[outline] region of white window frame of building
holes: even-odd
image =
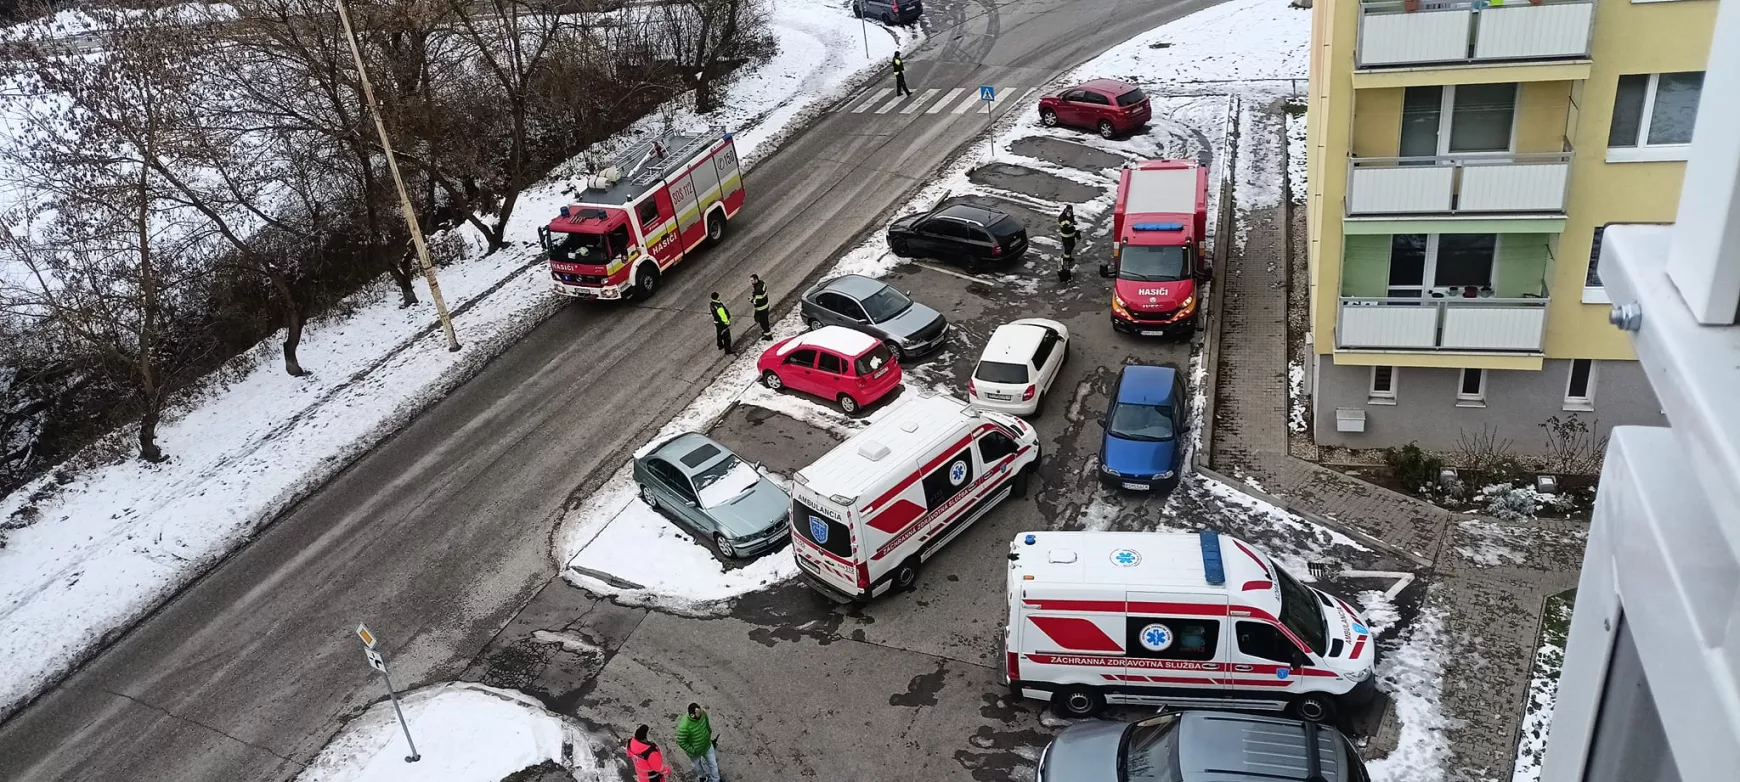
[[[1521,84],[1516,82],[1493,82],[1493,84],[1509,83],[1513,89],[1510,125],[1506,149],[1459,152],[1449,149],[1454,127],[1456,85],[1421,85],[1426,86],[1439,86],[1441,91],[1436,140],[1436,157],[1452,156],[1465,158],[1498,157],[1514,154],[1519,123],[1518,113]],[[1405,132],[1406,113],[1404,108],[1403,122],[1403,132]],[[1406,98],[1404,90],[1404,107]]]
[[[1397,403],[1397,384],[1398,368],[1393,366],[1375,366],[1371,367],[1370,378],[1368,384],[1368,404],[1393,405]],[[1380,370],[1388,370],[1388,389],[1379,389]]]
[[[1593,233],[1589,265],[1586,271],[1586,279],[1581,298],[1582,302],[1586,304],[1607,304],[1612,303],[1599,277],[1599,258],[1601,245],[1605,229],[1610,223],[1605,223],[1594,229]]]
[[[1426,235],[1421,281],[1420,285],[1390,285],[1386,278],[1386,298],[1433,298],[1433,293],[1440,294],[1439,298],[1462,298],[1461,288],[1466,286],[1439,286],[1436,279],[1441,239],[1445,234],[1431,233]],[[1503,255],[1502,245],[1505,234],[1486,234],[1494,237],[1491,263],[1487,280],[1482,287],[1492,289],[1498,275],[1500,259]],[[1391,263],[1394,257],[1393,235],[1392,234]],[[1454,234],[1459,235],[1476,235],[1472,234]]]
[[[1628,144],[1615,144],[1613,139],[1609,137],[1605,160],[1610,163],[1684,161],[1691,147],[1690,143],[1649,144],[1649,135],[1654,114],[1659,80],[1664,73],[1648,73],[1645,92],[1641,106],[1636,137]],[[1699,85],[1699,105],[1701,109],[1703,86]],[[1619,77],[1642,76],[1646,74],[1624,74]],[[1615,96],[1617,104],[1618,81],[1615,82]],[[1677,71],[1668,73],[1693,73],[1696,71]],[[1616,104],[1613,111],[1619,111]]]
[[[1488,371],[1480,368],[1462,368],[1459,375],[1456,398],[1458,407],[1485,407]],[[1470,373],[1474,373],[1476,390],[1472,392],[1467,391]]]
[[[1593,359],[1573,359],[1568,363],[1567,376],[1567,384],[1563,402],[1563,409],[1567,411],[1582,412],[1591,412],[1595,409],[1593,402],[1599,371],[1599,362]],[[1577,367],[1580,363],[1588,366],[1582,394],[1574,394],[1574,383],[1577,372]]]

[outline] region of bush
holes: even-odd
[[[1445,466],[1443,459],[1425,452],[1413,442],[1399,448],[1386,449],[1385,459],[1397,481],[1410,490],[1422,493],[1429,492],[1436,484]]]
[[[1483,487],[1482,492],[1486,501],[1486,512],[1495,518],[1506,521],[1525,521],[1534,519],[1539,511],[1548,506],[1562,509],[1568,506],[1568,499],[1557,495],[1540,493],[1529,487],[1516,488],[1507,482]]]

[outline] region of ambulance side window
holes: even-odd
[[[987,465],[991,465],[1016,452],[1018,448],[1015,442],[1006,435],[998,431],[991,431],[977,441],[982,462]]]
[[[1300,653],[1296,646],[1273,626],[1263,622],[1247,621],[1239,621],[1236,625],[1238,649],[1243,654],[1289,665],[1294,664]]]
[[[925,476],[922,481],[926,499],[927,508],[934,511],[942,504],[957,494],[971,482],[974,476],[973,462],[966,448],[956,452]]]
[[[1214,659],[1218,645],[1220,629],[1219,620],[1191,617],[1128,616],[1127,621],[1126,655],[1130,657],[1153,659],[1167,659],[1193,661],[1206,661]]]

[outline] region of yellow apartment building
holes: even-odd
[[[1715,0],[1483,0],[1471,2],[1316,0],[1313,19],[1307,143],[1312,403],[1318,444],[1370,449],[1416,442],[1426,449],[1453,450],[1461,433],[1494,426],[1524,454],[1544,451],[1544,420],[1574,412],[1602,433],[1618,424],[1666,425],[1660,409],[1623,333],[1607,323],[1611,308],[1594,265],[1605,224],[1669,222],[1674,218],[1717,7]]]

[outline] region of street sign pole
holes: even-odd
[[[416,749],[395,688],[392,683],[384,656],[376,648],[378,640],[365,625],[359,623],[356,633],[365,646],[365,656],[369,664],[383,675],[397,719],[404,733],[411,754],[404,759],[408,763],[418,762],[421,756]]]
[[[995,86],[985,85],[980,87],[980,98],[985,103],[987,118],[987,131],[988,159],[995,159],[995,135],[991,132],[994,121]]]

